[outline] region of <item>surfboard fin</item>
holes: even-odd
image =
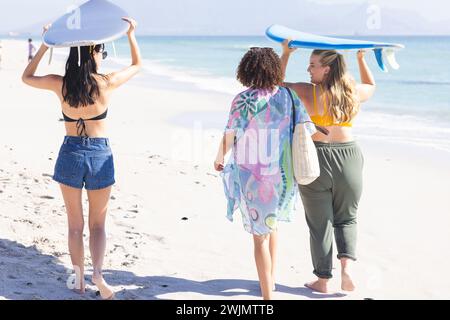
[[[385,55],[386,59],[389,64],[394,70],[398,70],[400,67],[401,66],[397,63],[395,55],[395,50],[391,49],[385,49]]]
[[[374,49],[374,53],[379,67],[380,67],[383,72],[388,72],[388,70],[385,65],[383,57],[383,50],[381,49]]]

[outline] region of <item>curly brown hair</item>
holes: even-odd
[[[274,86],[281,85],[283,81],[282,76],[281,60],[272,48],[267,48],[253,47],[245,54],[240,63],[237,72],[237,80],[241,82],[245,87],[259,89],[274,89]]]

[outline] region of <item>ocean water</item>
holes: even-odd
[[[411,113],[436,119],[450,122],[450,37],[369,37],[374,40],[401,43],[405,45],[407,49],[397,52],[397,59],[401,67],[398,71],[393,70],[388,73],[384,73],[376,66],[375,59],[372,54],[368,51],[367,60],[376,78],[379,89],[372,102],[377,105],[385,111],[390,113],[411,115]],[[210,87],[215,90],[233,93],[235,88],[235,74],[237,66],[241,58],[248,48],[254,46],[272,46],[280,53],[279,45],[268,40],[264,37],[143,37],[139,39],[143,55],[148,64],[147,71],[152,72],[152,66],[155,72],[165,72],[168,77],[179,78],[183,75],[200,85],[214,79],[219,79],[223,80],[217,88]],[[299,50],[292,56],[287,75],[287,81],[308,81],[309,77],[306,70],[311,50]],[[344,52],[351,73],[359,80],[359,75],[354,51]],[[128,53],[127,42],[123,40],[117,43],[117,49],[119,56]],[[230,87],[223,86],[223,82],[228,82]]]
[[[356,135],[378,139],[388,139],[433,146],[450,152],[450,37],[400,37],[384,36],[382,37],[368,37],[376,41],[402,43],[407,47],[397,53],[397,60],[401,67],[397,70],[391,70],[387,73],[382,72],[378,67],[372,53],[368,52],[366,57],[377,82],[377,91],[373,98],[362,106],[362,111],[355,124]],[[145,62],[145,72],[150,74],[164,76],[175,81],[188,83],[202,89],[236,95],[242,88],[235,79],[236,70],[240,60],[247,50],[253,46],[271,46],[280,54],[281,50],[279,45],[263,37],[140,37],[139,41]],[[292,82],[309,81],[309,76],[306,71],[311,50],[298,50],[292,55],[288,68],[286,80]],[[351,74],[359,81],[359,75],[355,51],[343,51]],[[116,43],[119,60],[128,55],[129,49],[126,39]]]
[[[406,48],[397,52],[397,60],[400,65],[400,70],[391,70],[387,73],[382,72],[378,67],[372,53],[367,51],[366,58],[377,82],[377,89],[373,98],[362,106],[362,111],[355,122],[355,132],[357,136],[380,140],[387,139],[430,146],[450,152],[450,36],[431,37],[427,36],[403,37],[384,36],[382,37],[364,37],[375,41],[392,42],[404,44]],[[209,91],[219,92],[233,96],[241,91],[242,87],[235,79],[236,70],[240,60],[247,50],[253,46],[269,46],[281,53],[280,46],[264,37],[152,37],[138,37],[145,64],[142,79],[153,79],[161,76],[172,82],[177,82],[176,87],[197,88]],[[306,71],[311,50],[298,50],[292,55],[287,72],[287,82],[309,82],[309,75]],[[118,56],[114,59],[112,45],[106,46],[112,62],[120,64],[129,64],[129,50],[127,38],[123,38],[115,43]],[[343,51],[351,74],[359,81],[359,75],[355,51]]]

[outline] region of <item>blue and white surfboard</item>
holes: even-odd
[[[384,60],[386,59],[391,67],[398,70],[399,66],[394,56],[396,51],[404,48],[404,46],[400,44],[375,42],[351,39],[336,38],[311,34],[298,31],[279,25],[272,25],[266,30],[266,34],[269,39],[281,43],[289,38],[290,40],[289,46],[295,48],[317,49],[328,50],[339,50],[362,49],[371,49],[373,50],[379,66],[383,71],[387,71],[387,70]]]

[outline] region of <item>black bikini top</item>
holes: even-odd
[[[108,108],[104,113],[100,115],[90,119],[85,120],[81,118],[77,120],[71,118],[64,114],[64,112],[62,113],[65,122],[73,123],[76,122],[78,136],[88,137],[86,129],[86,126],[85,121],[96,121],[103,120],[107,118],[108,110]]]

